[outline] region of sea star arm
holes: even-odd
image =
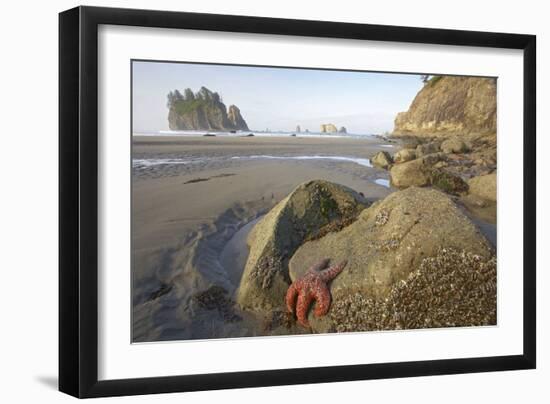
[[[287,291],[286,297],[285,299],[287,308],[290,313],[293,313],[296,300],[296,298],[298,295],[298,290],[296,286],[293,282]]]
[[[313,293],[316,301],[315,305],[315,309],[314,313],[317,318],[324,315],[328,312],[330,305],[331,301],[331,297],[329,289],[325,285],[321,283],[318,287],[314,289]]]
[[[320,272],[320,277],[325,283],[335,278],[344,268],[347,264],[347,260],[345,260],[336,265],[332,266],[329,268]]]
[[[316,264],[312,265],[308,271],[308,272],[312,272],[317,273],[327,267],[330,261],[330,259],[326,258],[324,259],[323,259]]]
[[[305,327],[310,327],[307,319],[308,310],[311,303],[313,299],[313,295],[307,291],[304,290],[299,294],[296,306],[296,312],[297,318],[299,323]]]

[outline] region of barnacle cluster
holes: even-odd
[[[496,256],[486,259],[474,254],[447,248],[439,250],[435,256],[423,260],[417,270],[411,273],[407,279],[395,283],[385,299],[377,300],[360,293],[354,293],[334,301],[330,312],[330,316],[338,332],[355,331],[387,330],[463,326],[496,325]]]
[[[372,249],[376,251],[388,252],[397,249],[400,245],[400,240],[395,237],[390,238],[382,240],[377,240],[369,241],[365,243],[366,247]]]
[[[269,289],[272,283],[274,277],[277,273],[281,273],[283,270],[283,266],[282,257],[273,255],[263,256],[258,262],[251,274],[251,278],[257,280],[262,289]]]
[[[377,214],[375,218],[375,222],[376,226],[382,226],[386,224],[388,222],[389,218],[389,213],[385,210],[380,210]]]

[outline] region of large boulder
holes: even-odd
[[[396,188],[404,189],[413,186],[433,186],[445,192],[452,194],[462,194],[468,191],[468,184],[458,175],[447,170],[443,161],[444,157],[443,153],[434,153],[405,163],[393,165],[390,171],[391,183]]]
[[[389,169],[393,163],[393,160],[391,156],[388,152],[384,151],[380,151],[374,155],[370,161],[375,166],[384,169]]]
[[[487,282],[496,290],[496,273],[485,276],[481,269],[476,279],[476,268],[490,263],[494,256],[492,247],[474,224],[470,221],[447,195],[435,189],[411,187],[403,191],[395,192],[362,212],[354,223],[338,232],[330,233],[319,239],[304,243],[293,255],[289,264],[290,277],[293,281],[302,276],[310,266],[324,258],[330,258],[333,263],[348,260],[347,267],[331,282],[332,305],[329,315],[316,320],[310,312],[309,319],[314,331],[319,332],[401,328],[400,325],[436,326],[441,319],[434,315],[432,323],[427,318],[427,313],[437,313],[440,308],[453,312],[448,325],[489,324],[496,317],[496,301],[479,295]],[[384,302],[396,303],[385,308],[388,318],[394,318],[394,322],[377,321],[373,315],[371,324],[367,319],[353,328],[354,321],[366,313],[358,302],[352,303],[357,294],[365,303],[365,310],[375,307],[379,309]],[[470,313],[462,311],[464,307],[475,307],[483,302],[484,311],[477,316],[469,318]],[[395,295],[409,283],[411,284],[406,301],[395,300]],[[412,303],[418,310],[406,311],[402,307]],[[445,278],[429,274],[442,265],[438,274]],[[448,300],[457,304],[456,313],[452,305],[448,307]],[[452,252],[452,258],[444,258]]]
[[[431,173],[431,169],[434,164],[441,160],[441,156],[437,154],[434,154],[400,164],[397,164],[392,167],[390,173],[392,186],[399,188],[406,188],[412,186],[425,186],[430,184]]]
[[[457,138],[451,138],[446,140],[441,143],[441,149],[443,152],[448,154],[453,153],[464,153],[468,151],[469,151],[469,149],[465,142]]]
[[[364,197],[347,187],[322,180],[314,180],[301,185],[280,202],[260,221],[254,227],[248,237],[249,255],[237,294],[237,301],[242,308],[248,309],[265,310],[284,309],[284,299],[290,280],[288,273],[288,261],[298,247],[306,240],[318,238],[331,231],[335,231],[351,223],[368,204]]]
[[[397,152],[396,152],[394,156],[393,157],[394,162],[397,164],[402,163],[416,159],[416,151],[413,149],[403,149]]]
[[[473,195],[477,196],[486,200],[496,202],[497,196],[497,178],[496,171],[490,174],[474,177],[468,180],[469,189],[469,193]]]
[[[427,142],[429,143],[419,144],[416,148],[416,156],[418,157],[422,157],[426,155],[436,153],[440,151],[440,143],[438,142]]]
[[[469,188],[468,184],[459,176],[449,171],[442,168],[437,168],[433,167],[430,173],[430,184],[435,187],[445,192],[450,194],[457,195],[463,194],[467,192]]]

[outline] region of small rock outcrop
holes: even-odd
[[[451,134],[484,133],[496,133],[496,118],[497,114],[496,99],[496,80],[492,78],[441,76],[433,76],[418,93],[410,106],[408,111],[399,113],[396,118],[393,135],[397,136],[413,134],[417,136],[447,136]]]
[[[393,159],[396,164],[402,163],[416,159],[417,155],[416,156],[416,151],[413,149],[402,149],[394,154]]]
[[[388,152],[384,151],[377,152],[370,160],[373,165],[379,168],[385,169],[389,169],[393,163],[393,159],[392,157]]]
[[[331,283],[332,305],[329,315],[318,319],[310,313],[309,320],[314,332],[370,330],[496,324],[496,268],[492,246],[449,196],[435,189],[411,187],[403,191],[396,192],[361,212],[355,222],[339,231],[305,243],[293,255],[289,264],[290,279],[294,280],[302,276],[305,270],[321,259],[329,257],[334,264],[347,259],[348,265]]]
[[[442,142],[440,147],[443,152],[448,154],[455,153],[464,153],[470,150],[469,149],[469,148],[464,141],[461,140],[456,137],[453,137]]]
[[[430,142],[426,143],[417,145],[416,150],[416,156],[418,157],[422,157],[426,155],[436,153],[440,151],[440,146],[441,146],[439,142]]]
[[[485,175],[474,177],[468,180],[469,189],[469,193],[476,196],[489,201],[496,202],[497,198],[497,179],[496,172]]]
[[[235,105],[231,105],[228,111],[219,94],[204,87],[202,87],[196,94],[189,88],[182,94],[177,90],[169,92],[168,97],[167,105],[169,109],[168,117],[169,127],[172,130],[217,130],[221,131],[242,130],[249,130],[246,122],[242,116],[239,109]]]
[[[414,186],[420,187],[425,186],[433,186],[444,192],[455,195],[463,194],[468,191],[468,184],[458,175],[444,168],[446,164],[444,161],[445,157],[442,153],[435,153],[403,163],[393,165],[390,172],[391,182],[394,187],[402,189]]]
[[[448,171],[443,168],[438,168],[434,166],[430,173],[430,184],[435,187],[449,194],[454,195],[461,195],[466,193],[469,189],[468,185],[460,176]]]
[[[338,133],[346,134],[347,133],[347,129],[346,128],[342,126],[338,131]]]
[[[338,230],[354,221],[357,216],[368,204],[364,197],[347,187],[322,180],[314,180],[301,185],[275,206],[252,230],[248,238],[250,251],[237,294],[237,301],[243,309],[270,310],[278,309],[285,311],[284,300],[290,281],[288,270],[288,261],[298,247],[306,240],[318,238],[329,232]]]
[[[329,124],[321,124],[321,125],[320,129],[321,133],[335,133],[338,131],[335,125],[331,123],[327,123]]]
[[[401,189],[413,186],[425,186],[430,184],[431,170],[433,165],[444,157],[438,153],[434,154],[392,166],[390,173],[392,185]]]

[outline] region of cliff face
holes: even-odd
[[[222,131],[237,130],[249,130],[247,125],[239,110],[236,106],[232,105],[227,110],[218,93],[211,91],[203,86],[198,93],[193,93],[191,89],[186,89],[183,95],[177,90],[168,94],[168,104],[169,112],[168,116],[169,126],[171,130],[218,130]]]
[[[496,101],[496,79],[487,78],[433,76],[424,86],[417,95],[410,106],[408,111],[399,113],[395,120],[394,136],[404,135],[425,136],[432,136],[473,133],[496,133],[496,118],[497,114]]]

